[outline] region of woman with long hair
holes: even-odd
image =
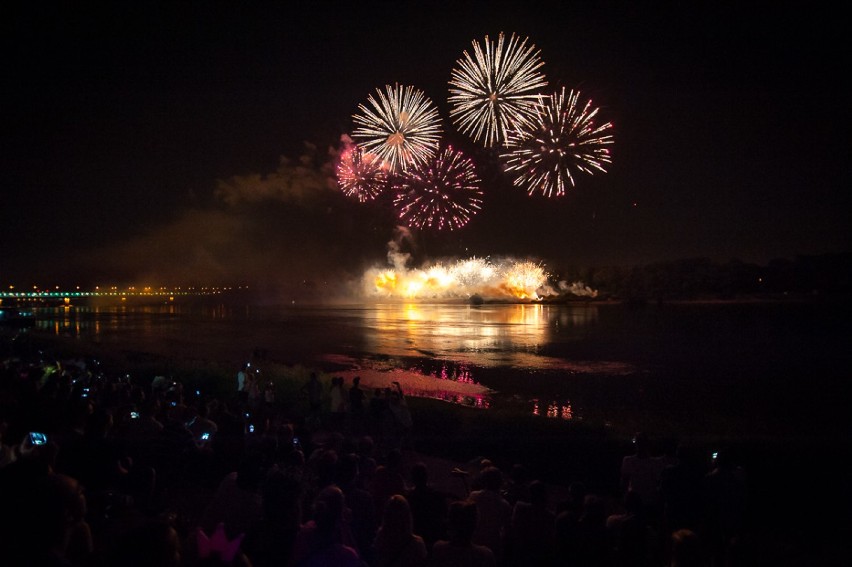
[[[376,537],[374,546],[377,567],[391,567],[395,566],[416,567],[424,566],[426,562],[427,552],[423,538],[412,532],[413,520],[409,504],[404,496],[397,494],[391,497],[385,505],[382,523]]]

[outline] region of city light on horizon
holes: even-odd
[[[34,285],[32,291],[23,292],[17,291],[15,285],[9,285],[7,291],[0,291],[0,298],[30,298],[35,299],[40,298],[97,297],[134,296],[140,297],[149,296],[194,296],[217,295],[236,290],[247,290],[249,286],[227,286],[221,287],[215,286],[189,287],[183,288],[179,286],[174,288],[162,286],[155,288],[151,286],[129,286],[120,288],[116,286],[105,287],[109,291],[101,291],[101,286],[93,286],[90,290],[83,289],[79,286],[75,286],[73,291],[64,290],[62,286],[56,285],[51,289]]]

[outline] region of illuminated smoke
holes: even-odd
[[[394,239],[388,243],[388,263],[392,266],[394,270],[405,271],[411,257],[411,253],[403,252],[401,249],[405,241],[412,242],[413,240],[410,230],[403,226],[397,226],[395,230]]]
[[[584,297],[597,298],[598,292],[580,282],[575,282],[568,284],[567,282],[561,281],[558,285],[561,292],[580,297]]]
[[[476,257],[438,262],[420,267],[408,267],[410,255],[399,252],[399,240],[389,243],[388,259],[390,266],[369,268],[362,276],[361,289],[365,299],[387,300],[426,301],[462,299],[469,300],[477,296],[485,300],[528,300],[535,301],[550,297],[569,295],[581,297],[595,297],[598,293],[579,282],[570,284],[566,282],[550,283],[550,276],[542,265],[529,260],[508,259],[494,260]]]
[[[320,196],[335,188],[334,174],[332,162],[313,145],[306,143],[304,153],[295,160],[281,155],[277,170],[273,173],[240,175],[218,181],[215,193],[217,199],[230,207],[274,201],[293,204],[304,205],[316,200]]]

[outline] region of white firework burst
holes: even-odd
[[[564,195],[568,186],[575,187],[575,174],[580,172],[592,175],[595,171],[606,172],[605,165],[611,163],[610,147],[614,142],[611,122],[598,124],[596,120],[599,109],[592,106],[592,100],[580,104],[580,92],[572,90],[567,95],[564,88],[550,96],[543,97],[537,106],[534,121],[522,128],[508,131],[505,147],[500,156],[506,172],[514,175],[514,185],[525,189],[530,195],[540,191],[546,197]]]
[[[528,38],[521,39],[513,33],[507,42],[501,31],[495,44],[487,35],[482,45],[476,41],[472,41],[473,57],[466,50],[451,73],[449,102],[452,106],[450,114],[460,131],[477,142],[481,139],[486,148],[501,144],[505,139],[506,132],[528,122],[535,112],[534,108],[538,97],[537,91],[547,85],[544,75],[539,71],[543,64],[534,44],[527,45]]]
[[[413,164],[425,162],[436,153],[442,131],[438,111],[430,99],[421,91],[411,86],[397,86],[386,85],[384,91],[376,89],[377,97],[370,95],[368,99],[368,105],[359,104],[360,114],[353,115],[353,121],[357,126],[352,134],[364,151],[373,153],[387,165],[389,170],[394,173],[404,171]]]

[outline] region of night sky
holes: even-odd
[[[630,265],[695,257],[765,263],[772,259],[850,251],[849,121],[848,49],[840,34],[841,15],[814,4],[722,7],[703,3],[519,2],[307,2],[288,7],[281,3],[145,2],[90,6],[31,2],[3,8],[2,201],[0,284],[21,286],[126,283],[157,285],[264,285],[356,275],[369,266],[387,262],[388,243],[400,237],[392,211],[379,203],[361,205],[335,190],[329,164],[358,107],[377,88],[397,82],[422,89],[440,110],[445,140],[475,159],[485,195],[483,209],[465,228],[447,234],[415,230],[403,242],[415,262],[474,256],[532,258],[551,266]],[[577,177],[577,186],[562,198],[531,197],[508,182],[492,155],[458,132],[450,120],[447,84],[456,61],[476,41],[502,32],[527,37],[539,48],[549,88],[578,88],[614,126],[613,161],[606,174]]]

